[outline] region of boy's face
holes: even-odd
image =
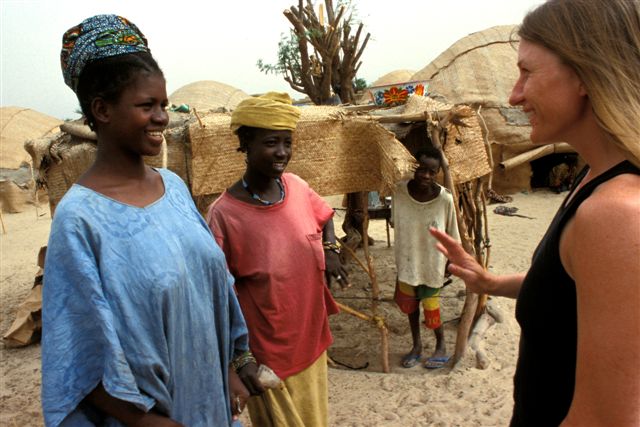
[[[436,185],[436,176],[439,171],[440,167],[440,162],[438,159],[422,156],[418,160],[418,167],[415,171],[414,175],[414,179],[419,187],[426,188],[430,188]]]

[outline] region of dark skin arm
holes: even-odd
[[[234,370],[230,365],[229,370],[229,392],[231,412],[234,420],[237,419],[244,408],[250,396],[250,392],[243,382],[239,375]],[[255,380],[257,383],[257,376],[254,375]],[[251,364],[255,368],[255,364]],[[257,374],[257,369],[255,369],[255,370]]]
[[[249,363],[244,366],[236,373],[230,368],[230,385],[233,378],[235,382],[234,377],[240,379],[249,394],[253,396],[262,394],[265,391],[258,379],[257,373],[258,369],[257,365],[254,363]],[[233,388],[232,390],[232,396],[233,394]]]
[[[348,277],[348,273],[342,263],[338,254],[330,250],[325,250],[325,275],[328,287],[331,287],[331,279],[334,277],[343,289],[349,286]],[[336,239],[334,229],[333,218],[328,220],[323,229],[323,242],[330,242],[335,243]]]
[[[148,412],[144,412],[131,403],[115,398],[108,394],[101,383],[85,397],[84,402],[89,404],[106,414],[116,419],[127,426],[134,427],[151,427],[155,426],[162,427],[182,427],[182,424],[175,421],[152,410]]]

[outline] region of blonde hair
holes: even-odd
[[[549,0],[526,15],[517,33],[523,39],[544,46],[560,57],[562,61],[574,69],[585,86],[594,112],[599,125],[632,163],[640,168],[640,0]]]

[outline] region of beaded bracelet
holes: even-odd
[[[255,358],[250,351],[246,351],[239,356],[233,359],[231,363],[232,368],[237,372],[248,364],[251,363],[258,364]]]
[[[337,243],[326,241],[324,242],[323,243],[323,249],[331,251],[339,255],[341,252],[340,246]]]

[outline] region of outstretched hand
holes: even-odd
[[[450,273],[458,277],[464,281],[468,289],[475,293],[489,293],[490,280],[490,274],[478,263],[474,257],[467,253],[461,245],[455,240],[445,233],[434,228],[430,227],[429,231],[434,238],[438,240],[436,248],[448,258],[449,262],[447,269]]]

